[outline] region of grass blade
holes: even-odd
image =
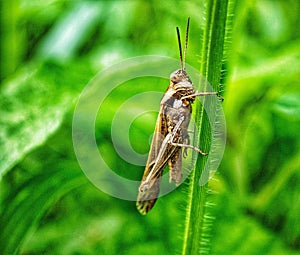
[[[200,72],[211,85],[215,91],[220,91],[220,85],[222,77],[222,63],[224,59],[224,48],[229,29],[230,5],[229,0],[214,0],[208,2],[206,22],[207,21],[203,39],[201,64]],[[182,252],[183,255],[192,254],[201,254],[208,253],[209,249],[208,243],[209,239],[209,234],[207,233],[210,227],[211,218],[206,214],[207,198],[207,192],[208,188],[207,184],[202,186],[199,185],[199,181],[205,164],[205,158],[200,156],[197,161],[196,166],[190,177],[188,191],[188,198],[186,216],[185,229]],[[196,122],[200,129],[200,140],[199,142],[204,151],[209,151],[210,145],[209,136],[210,138],[210,129],[209,122],[203,113],[203,107],[198,104],[196,108]]]

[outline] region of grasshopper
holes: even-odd
[[[182,157],[186,157],[188,148],[192,149],[204,156],[208,154],[203,152],[200,149],[190,145],[188,130],[192,109],[192,104],[197,96],[218,95],[218,92],[205,92],[199,93],[194,90],[194,86],[185,69],[186,55],[190,18],[188,18],[186,32],[184,51],[184,60],[182,57],[182,52],[179,28],[176,27],[179,49],[181,68],[173,72],[170,76],[170,83],[160,103],[160,111],[156,122],[155,131],[152,140],[149,154],[140,186],[136,204],[138,211],[142,214],[147,214],[153,207],[159,194],[160,186],[160,182],[164,168],[168,163],[169,171],[169,180],[179,186],[182,179]]]

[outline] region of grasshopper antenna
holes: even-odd
[[[181,65],[181,69],[184,70],[184,68],[182,56],[182,49],[181,45],[180,32],[178,27],[176,27],[178,42],[179,47],[180,61]]]
[[[186,60],[186,54],[188,42],[188,35],[189,29],[190,17],[188,17],[187,25],[186,30],[185,46],[184,49],[184,59],[182,65],[182,69],[185,70]]]

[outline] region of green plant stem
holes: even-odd
[[[215,91],[220,91],[219,87],[221,79],[222,63],[224,56],[224,48],[225,40],[228,30],[229,4],[229,0],[211,0],[213,1],[208,1],[206,22],[207,21],[203,40],[201,65],[200,72],[212,86]],[[207,227],[205,224],[206,215],[207,191],[208,187],[207,184],[202,186],[199,185],[200,177],[205,164],[205,159],[203,156],[199,156],[194,169],[190,177],[188,191],[188,197],[186,217],[185,228],[182,252],[183,255],[204,253],[208,252],[207,233]],[[209,136],[210,138],[210,127],[209,122],[203,113],[203,107],[198,104],[196,107],[196,123],[200,128],[200,139],[199,143],[204,151],[209,151],[210,145]]]

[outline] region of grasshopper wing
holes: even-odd
[[[146,214],[154,205],[156,201],[159,194],[160,186],[160,182],[163,170],[167,163],[175,148],[166,141],[168,133],[168,129],[166,115],[164,114],[166,105],[162,104],[160,110],[158,118],[156,124],[155,131],[153,136],[149,154],[144,173],[140,187],[138,196],[136,204],[138,211],[142,214]]]

